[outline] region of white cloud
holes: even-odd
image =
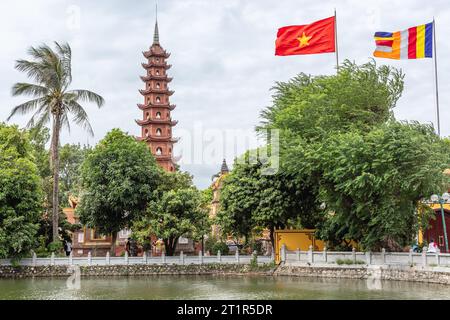
[[[433,15],[437,22],[441,109],[441,128],[443,135],[450,135],[450,126],[447,122],[450,111],[444,107],[450,104],[449,63],[447,57],[450,50],[445,34],[450,25],[450,4],[442,0],[427,4],[420,0],[402,1],[323,1],[317,2],[293,0],[276,1],[264,0],[253,1],[225,0],[159,0],[159,21],[161,42],[164,48],[172,53],[170,73],[174,78],[170,88],[176,91],[171,101],[178,106],[172,116],[180,122],[174,133],[192,129],[195,121],[202,121],[205,129],[251,129],[258,124],[260,110],[271,103],[270,89],[276,81],[285,81],[301,72],[316,74],[333,74],[335,65],[334,54],[284,57],[274,57],[274,42],[277,29],[284,25],[308,23],[332,15],[335,7],[338,14],[339,50],[341,60],[348,58],[359,63],[366,62],[373,52],[373,31],[395,31],[431,21]],[[13,83],[27,79],[14,69],[14,59],[25,58],[28,46],[55,41],[69,41],[73,47],[74,87],[87,88],[102,94],[108,102],[100,111],[91,106],[87,107],[96,135],[94,139],[88,137],[86,133],[74,126],[72,132],[63,134],[63,142],[97,143],[111,128],[118,127],[135,135],[139,135],[139,128],[133,121],[141,116],[135,104],[143,101],[138,90],[144,87],[138,76],[144,74],[140,64],[144,60],[141,52],[147,49],[152,42],[154,21],[154,1],[93,1],[19,0],[12,3],[0,2],[0,36],[3,44],[0,53],[0,120],[5,120],[13,106],[24,98],[12,98],[9,93]],[[411,61],[378,60],[378,62],[402,68],[406,74],[405,92],[395,111],[397,118],[429,122],[435,120],[433,65],[431,60]],[[194,174],[197,185],[204,187],[208,185],[211,177],[220,167],[221,162],[202,165],[191,165],[182,167]],[[79,28],[73,27],[74,15],[71,5],[80,8]],[[18,117],[13,121],[23,126],[27,117]]]

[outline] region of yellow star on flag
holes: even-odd
[[[303,32],[302,36],[297,38],[297,39],[299,42],[299,47],[301,48],[309,45],[309,40],[313,37],[311,36],[307,36],[306,37],[305,32]]]

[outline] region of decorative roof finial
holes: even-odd
[[[224,159],[222,164],[221,171],[222,174],[227,173],[229,173],[229,169],[226,162],[226,159]]]
[[[158,11],[157,2],[156,4],[156,18],[154,34],[153,44],[155,45],[159,45],[160,44],[159,41],[159,37],[158,22],[158,18],[157,20]]]

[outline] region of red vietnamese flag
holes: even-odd
[[[335,52],[335,17],[333,16],[328,18],[314,22],[308,25],[290,26],[283,27],[278,30],[276,44],[276,50],[275,55],[281,56],[324,53]]]

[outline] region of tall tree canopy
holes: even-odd
[[[83,224],[96,229],[103,234],[112,234],[113,239],[112,254],[115,255],[115,242],[119,231],[130,226],[132,221],[144,213],[149,202],[153,197],[161,178],[161,171],[146,144],[142,142],[137,142],[134,137],[128,135],[117,129],[113,129],[88,155],[81,168],[81,185],[83,190],[77,211]]]
[[[93,131],[89,123],[88,115],[80,103],[87,102],[93,102],[100,108],[104,103],[103,98],[94,92],[87,90],[69,90],[72,80],[72,52],[69,45],[55,42],[55,51],[47,45],[32,47],[28,51],[33,60],[17,60],[16,69],[27,74],[35,83],[16,83],[13,87],[12,92],[13,96],[30,95],[33,99],[14,107],[8,119],[17,114],[25,114],[35,112],[28,123],[28,127],[42,127],[47,125],[52,119],[51,161],[53,174],[52,212],[53,242],[59,241],[58,231],[59,211],[59,142],[61,129],[65,126],[70,130],[69,117],[73,115],[73,121],[84,128],[93,136]]]
[[[27,134],[14,126],[13,127],[0,124],[0,257],[5,258],[19,258],[29,253],[36,241],[35,237],[38,229],[38,221],[42,212],[42,191],[37,167],[34,163],[34,159]]]
[[[231,173],[226,178],[221,193],[221,198],[218,220],[224,231],[248,238],[255,228],[267,228],[270,232],[272,243],[274,242],[274,229],[279,228],[284,228],[291,225],[300,223],[303,227],[309,228],[314,226],[315,214],[318,207],[314,195],[314,188],[305,181],[300,180],[285,172],[279,172],[273,175],[264,174],[264,165],[260,159],[254,158],[247,152],[242,159],[237,160]]]
[[[149,204],[146,214],[139,219],[135,221],[132,228],[134,237],[135,235],[142,244],[153,235],[163,240],[165,246],[166,254],[170,256],[174,254],[179,238],[183,236],[191,238],[195,240],[199,239],[210,231],[210,222],[208,218],[208,211],[205,205],[206,197],[193,186],[192,176],[186,172],[176,171],[174,172],[163,172],[161,182],[159,185],[154,198]]]
[[[396,69],[385,66],[377,67],[374,61],[358,66],[347,61],[340,68],[337,75],[312,77],[302,74],[287,83],[278,83],[275,88],[274,105],[262,112],[263,121],[259,129],[279,129],[281,133],[281,171],[300,181],[307,181],[309,185],[315,186],[315,199],[326,207],[316,218],[319,236],[337,245],[345,239],[358,241],[364,248],[371,249],[387,246],[393,247],[408,243],[416,233],[418,221],[417,210],[423,198],[428,198],[430,194],[441,190],[444,179],[442,172],[448,164],[448,151],[430,127],[413,123],[400,123],[394,119],[392,111],[402,92],[404,75]]]

